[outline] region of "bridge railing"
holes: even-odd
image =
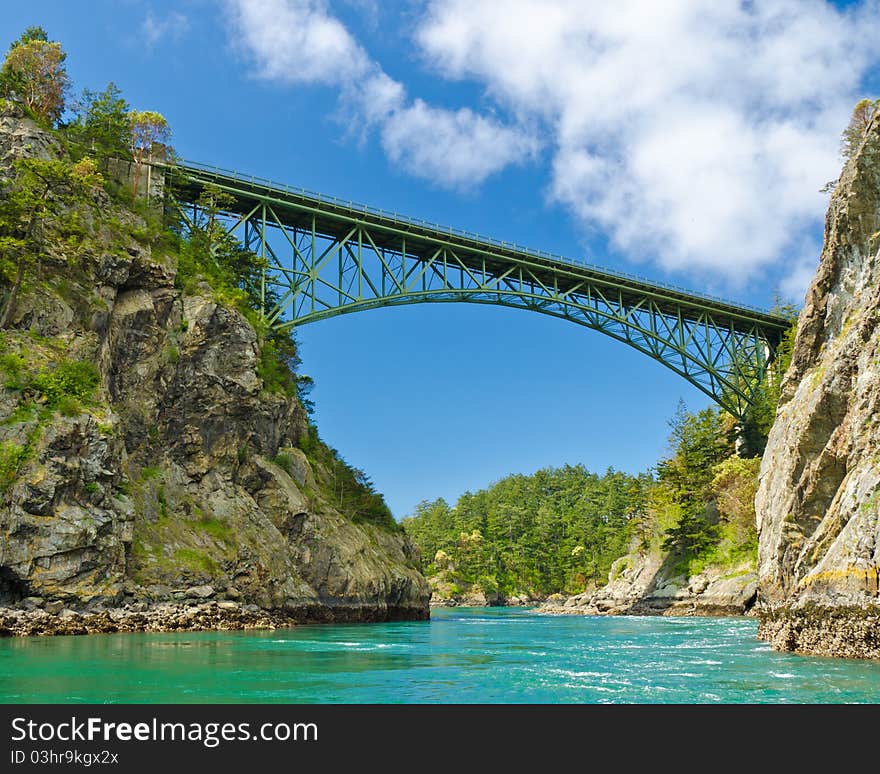
[[[764,315],[771,315],[770,311],[756,306],[728,300],[711,294],[697,294],[686,288],[623,271],[603,267],[584,261],[494,238],[474,232],[443,225],[380,208],[328,195],[254,175],[244,174],[217,166],[181,159],[178,165],[230,178],[239,181],[266,188],[268,192],[279,191],[310,199],[342,209],[391,220],[396,224],[410,225],[469,240],[482,245],[488,245],[590,270],[602,275],[610,275],[616,278],[633,280],[639,283],[683,294],[690,297],[696,296],[737,308],[749,310]],[[172,164],[156,163],[157,166],[176,166]]]

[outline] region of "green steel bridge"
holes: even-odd
[[[521,308],[556,317],[599,331],[632,347],[677,372],[736,417],[743,417],[790,321],[764,311],[494,239],[254,177],[186,161],[161,167],[186,223],[192,228],[198,216],[199,198],[208,185],[230,194],[232,203],[221,213],[227,230],[267,261],[262,280],[263,315],[269,325],[284,330],[342,314],[377,308],[427,302],[469,302]]]

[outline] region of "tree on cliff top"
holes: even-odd
[[[68,128],[69,133],[78,141],[100,157],[129,158],[131,154],[131,128],[130,109],[120,90],[114,83],[110,82],[105,90],[100,93],[85,89],[76,109],[76,119]]]
[[[58,42],[49,41],[46,33],[41,27],[29,27],[18,40],[12,43],[0,71],[0,92],[4,96],[19,102],[37,118],[56,124],[65,108],[65,98],[70,82],[64,66],[66,55]]]
[[[880,107],[880,100],[866,99],[859,100],[855,107],[849,123],[842,136],[841,153],[845,159],[851,158],[857,151],[868,127]]]
[[[130,151],[136,164],[133,182],[133,196],[137,196],[141,165],[150,162],[159,154],[163,159],[167,157],[171,131],[170,127],[164,116],[154,111],[131,111],[129,115],[130,129]],[[149,190],[149,176],[147,186]]]

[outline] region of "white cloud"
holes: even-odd
[[[371,66],[367,55],[351,36],[342,23],[328,13],[327,3],[322,0],[233,0],[228,3],[233,15],[233,23],[245,49],[253,58],[261,77],[286,83],[322,83],[330,85],[343,85],[366,74]]]
[[[466,108],[452,111],[431,107],[418,98],[411,105],[400,107],[389,114],[381,129],[382,145],[390,159],[404,167],[409,172],[448,184],[465,186],[483,180],[494,172],[533,154],[537,145],[529,136],[481,116]]]
[[[826,204],[818,189],[839,172],[838,139],[854,102],[860,78],[879,57],[866,43],[880,32],[876,3],[869,2],[846,14],[819,0],[766,0],[756,3],[685,0],[657,3],[652,0],[624,0],[585,7],[575,0],[507,0],[503,6],[471,0],[432,0],[416,36],[426,63],[446,78],[476,80],[502,105],[520,116],[539,116],[551,130],[555,147],[549,191],[552,198],[568,207],[585,226],[601,228],[632,260],[654,259],[669,270],[694,270],[739,284],[760,269],[789,256],[802,231],[816,224]]]
[[[171,12],[164,18],[157,18],[152,11],[148,12],[141,25],[141,30],[145,43],[151,47],[158,43],[162,38],[178,39],[188,30],[189,22],[186,16],[178,12]]]
[[[879,0],[866,0],[844,12],[823,0],[668,0],[623,0],[588,4],[575,0],[431,0],[420,10],[414,38],[425,65],[445,79],[474,81],[514,122],[506,124],[466,106],[444,109],[407,96],[405,85],[389,77],[331,11],[327,0],[227,0],[236,31],[262,77],[289,83],[321,83],[333,86],[378,134],[388,158],[411,173],[453,186],[474,185],[509,165],[533,158],[539,148],[536,125],[550,150],[548,197],[566,207],[586,229],[599,229],[632,260],[651,260],[668,270],[700,273],[711,282],[741,283],[771,267],[790,267],[787,290],[796,294],[804,274],[804,233],[816,228],[827,201],[818,190],[839,172],[838,141],[866,71],[880,61],[880,54],[869,44],[880,32]],[[345,0],[356,7],[367,0]]]
[[[285,83],[321,83],[338,87],[350,105],[356,107],[369,125],[378,127],[383,147],[390,159],[414,174],[448,186],[466,187],[479,183],[497,171],[530,155],[535,147],[534,141],[521,129],[507,127],[497,121],[481,116],[466,108],[451,110],[429,106],[420,99],[408,100],[404,86],[388,76],[354,39],[342,23],[330,13],[327,0],[228,0],[234,26],[247,53],[253,60],[261,77]]]

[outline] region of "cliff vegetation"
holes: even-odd
[[[0,628],[19,633],[57,630],[57,612],[94,618],[84,629],[138,628],[129,617],[110,622],[105,611],[140,605],[201,605],[198,621],[243,626],[242,610],[275,612],[290,620],[367,620],[427,617],[428,589],[418,570],[418,554],[367,477],[322,441],[309,417],[311,380],[301,374],[296,340],[269,328],[259,313],[260,258],[229,237],[222,225],[223,193],[206,190],[197,222],[184,224],[173,199],[148,161],[173,158],[170,126],[159,112],[132,110],[114,83],[70,103],[64,51],[39,28],[31,28],[12,44],[0,73],[0,490],[0,603],[14,608]],[[168,608],[170,628],[194,626],[194,618]],[[151,627],[164,626],[161,614],[148,620]],[[25,626],[15,615],[34,611]]]

